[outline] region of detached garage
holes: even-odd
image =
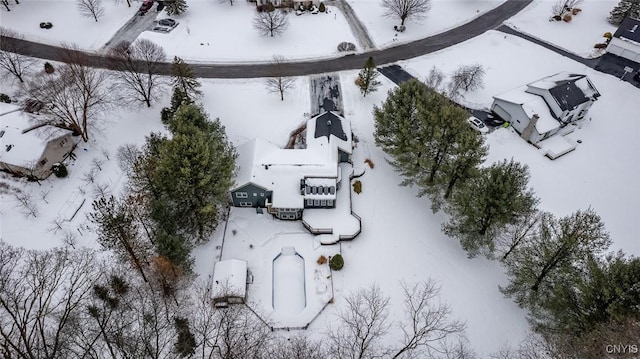
[[[620,26],[613,36],[613,37],[607,48],[607,52],[631,60],[640,64],[640,20],[627,17],[621,24]]]

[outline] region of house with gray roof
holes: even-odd
[[[53,165],[66,159],[72,152],[79,141],[77,136],[73,136],[71,131],[43,124],[37,120],[37,116],[24,112],[21,107],[0,102],[0,141],[1,145],[0,152],[0,170],[22,177],[38,180],[46,179],[53,171]]]
[[[606,49],[609,53],[628,59],[637,63],[640,63],[640,20],[629,17],[627,17],[622,22],[612,38]]]
[[[239,207],[265,208],[279,219],[296,220],[302,218],[302,213],[305,208],[335,208],[337,193],[342,182],[342,173],[339,163],[350,162],[352,150],[352,136],[350,122],[334,112],[326,112],[307,121],[306,128],[306,148],[292,149],[283,149],[263,139],[257,138],[237,146],[237,161],[238,169],[235,180],[235,185],[230,193],[232,206]]]
[[[491,109],[493,113],[510,124],[528,142],[535,144],[557,134],[564,135],[572,132],[577,124],[585,119],[591,106],[601,95],[586,75],[560,72],[499,95],[495,95]]]

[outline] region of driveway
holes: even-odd
[[[370,55],[374,58],[377,64],[382,65],[413,58],[443,49],[467,40],[500,26],[502,22],[516,14],[533,1],[531,0],[507,0],[503,4],[465,24],[442,33],[412,42],[384,49],[353,55],[330,59],[286,63],[281,65],[283,76],[302,76],[347,70],[360,69]],[[273,73],[273,64],[260,64],[192,64],[196,76],[203,78],[245,78],[268,77]],[[60,61],[59,47],[21,40],[25,44],[23,54],[47,60]],[[93,66],[106,68],[109,60],[101,54],[87,53],[89,57],[88,61]],[[170,63],[163,63],[159,68],[159,72],[168,76],[170,72]]]

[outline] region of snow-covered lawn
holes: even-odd
[[[120,27],[124,25],[137,11],[139,3],[132,0],[132,8],[127,7],[126,0],[118,1],[111,0],[103,1],[104,14],[97,22],[92,18],[82,17],[78,9],[76,0],[49,0],[45,1],[20,1],[20,5],[10,4],[11,11],[7,12],[3,7],[0,11],[0,19],[3,27],[11,29],[24,35],[26,39],[54,45],[67,44],[76,44],[79,48],[89,50],[96,50],[102,47]],[[53,26],[51,29],[43,29],[39,27],[40,22],[51,22]]]
[[[385,10],[381,5],[382,0],[347,0],[360,20],[367,29],[372,40],[378,48],[388,47],[404,42],[408,42],[440,33],[470,21],[482,14],[502,4],[506,0],[431,0],[432,5],[425,18],[417,21],[409,21],[405,22],[406,32],[399,33],[394,30],[394,25],[400,25],[400,20],[383,16]]]
[[[640,209],[640,163],[637,158],[640,148],[640,123],[638,119],[640,104],[637,100],[640,90],[609,75],[603,74],[517,37],[491,31],[458,46],[406,62],[405,68],[419,78],[424,78],[433,65],[448,73],[461,64],[467,64],[464,54],[474,53],[474,61],[484,66],[486,73],[484,89],[466,95],[464,101],[472,107],[489,108],[493,96],[560,71],[567,71],[587,74],[602,95],[593,106],[589,114],[592,119],[570,136],[583,141],[576,150],[555,161],[550,160],[508,130],[495,131],[486,137],[490,147],[488,162],[492,162],[511,157],[529,165],[531,173],[531,185],[541,199],[540,208],[564,216],[578,209],[594,208],[603,218],[614,242],[613,249],[622,249],[629,254],[640,255],[640,243],[637,239],[636,223]]]
[[[353,197],[354,210],[362,219],[362,233],[354,241],[341,243],[346,266],[333,275],[336,305],[331,305],[310,328],[311,333],[320,333],[349,292],[377,282],[384,293],[391,296],[392,318],[397,321],[401,315],[400,279],[412,284],[432,277],[442,285],[441,299],[451,304],[452,315],[467,322],[470,344],[481,354],[491,353],[507,342],[516,343],[528,328],[524,311],[501,295],[497,286],[506,282],[503,270],[497,263],[480,258],[469,260],[456,241],[443,235],[440,229],[446,218],[442,213],[432,214],[427,199],[416,197],[416,189],[397,186],[402,180],[385,161],[385,154],[373,144],[372,106],[381,103],[394,85],[383,77],[381,89],[363,98],[353,83],[357,72],[341,72],[344,109],[360,142],[354,152],[354,166],[367,169],[362,178],[362,193]],[[586,73],[603,95],[591,109],[592,120],[573,134],[584,142],[573,152],[555,161],[550,161],[508,130],[495,131],[486,137],[490,145],[489,162],[512,157],[530,166],[531,185],[541,199],[540,208],[561,215],[592,206],[603,218],[614,242],[613,248],[640,256],[635,226],[640,208],[640,164],[636,157],[640,152],[637,89],[610,76],[601,74],[521,39],[496,32],[490,32],[457,46],[403,64],[415,76],[423,77],[433,65],[449,73],[473,54],[473,61],[482,64],[487,71],[485,89],[466,95],[466,103],[488,108],[492,96],[562,70]],[[150,109],[121,109],[105,115],[110,120],[101,132],[76,151],[78,159],[69,166],[69,178],[62,179],[51,177],[40,184],[28,183],[5,176],[1,182],[31,194],[39,209],[38,218],[25,218],[10,195],[0,191],[0,235],[3,241],[28,248],[48,248],[61,243],[62,232],[51,231],[55,219],[69,214],[85,198],[84,203],[72,221],[63,223],[64,228],[76,235],[78,245],[97,247],[95,236],[84,228],[85,218],[94,197],[96,184],[107,184],[109,190],[116,193],[125,180],[115,160],[116,147],[126,143],[142,144],[149,131],[161,131],[160,108],[169,101],[168,95]],[[308,78],[298,78],[295,90],[285,95],[285,100],[266,92],[263,80],[203,80],[203,105],[212,118],[219,117],[233,143],[237,145],[254,137],[261,137],[282,146],[286,143],[290,132],[306,120],[310,106]],[[323,247],[296,222],[269,221],[274,227],[268,233],[256,224],[262,219],[252,210],[243,210],[242,216],[232,216],[225,239],[233,242],[233,229],[237,231],[237,253],[229,242],[220,248],[224,225],[214,235],[212,241],[196,250],[195,271],[206,279],[221,252],[249,256],[249,267],[256,276],[252,302],[273,307],[271,280],[273,260],[282,247],[294,246],[310,269],[306,276],[306,284],[322,289],[326,283],[315,282],[313,267],[319,254],[332,255],[338,251],[338,246]],[[86,174],[95,166],[94,159],[103,161],[93,183],[86,180]],[[390,343],[398,339],[400,331],[395,326],[388,337]],[[322,293],[314,297],[318,308],[325,297]],[[376,164],[373,169],[364,166],[365,158]]]
[[[191,60],[223,62],[228,61],[269,61],[276,53],[288,59],[316,58],[337,56],[337,46],[340,42],[347,41],[357,44],[344,17],[331,6],[327,7],[331,13],[305,14],[297,16],[291,11],[288,16],[289,25],[282,35],[268,36],[261,36],[253,26],[253,20],[256,14],[255,4],[243,1],[235,2],[233,6],[215,1],[192,1],[186,13],[174,17],[180,24],[171,32],[167,34],[149,31],[143,32],[139,38],[147,38],[163,46],[171,58],[175,55]],[[167,17],[163,12],[159,17]]]
[[[617,27],[610,24],[607,20],[609,13],[618,2],[617,0],[584,1],[577,6],[583,10],[572,18],[571,22],[557,21],[548,21],[552,14],[552,7],[556,0],[536,0],[522,11],[505,22],[520,31],[538,38],[586,58],[598,56],[605,52],[594,49],[594,44],[604,42],[603,33],[608,32],[614,33]]]

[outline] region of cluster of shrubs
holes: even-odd
[[[55,176],[59,178],[62,178],[67,177],[68,173],[68,171],[66,167],[63,163],[57,163],[52,166],[52,170]]]
[[[6,103],[10,103],[12,102],[11,98],[7,95],[3,93],[0,93],[0,102]]]
[[[339,254],[335,254],[329,261],[329,266],[331,270],[338,271],[342,269],[344,265],[344,261],[342,256]]]
[[[612,34],[611,32],[607,32],[603,34],[604,39],[605,37],[605,42],[603,43],[596,43],[594,46],[595,49],[605,49],[608,45],[612,38]]]

